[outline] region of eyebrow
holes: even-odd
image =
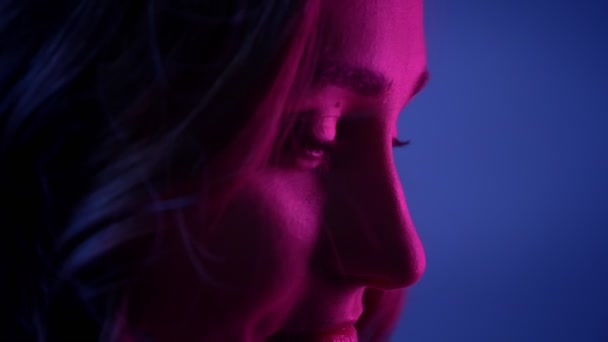
[[[314,77],[315,84],[324,85],[332,85],[350,90],[360,95],[368,97],[374,97],[389,91],[392,83],[385,75],[367,68],[355,67],[347,64],[334,61],[320,61],[317,67]],[[427,83],[429,78],[429,72],[426,68],[418,77],[416,81],[414,90],[411,96],[413,97],[422,90]]]

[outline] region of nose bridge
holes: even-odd
[[[402,288],[415,283],[421,276],[425,267],[425,258],[423,250],[406,205],[403,189],[392,158],[392,152],[389,146],[382,155],[378,154],[369,158],[365,167],[360,167],[355,171],[351,171],[347,186],[344,215],[339,219],[342,223],[336,225],[339,237],[335,242],[344,274],[348,277],[364,282],[366,286],[384,289]]]

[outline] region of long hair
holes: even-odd
[[[158,231],[128,224],[135,214],[188,204],[187,198],[158,199],[158,190],[171,183],[205,172],[210,194],[228,194],[244,174],[272,156],[272,140],[277,138],[287,96],[306,51],[312,37],[319,1],[202,1],[144,1],[94,0],[43,2],[17,0],[3,2],[0,8],[0,39],[6,48],[0,56],[0,181],[2,201],[0,219],[3,235],[1,248],[3,337],[54,340],[67,335],[76,325],[92,339],[110,340],[117,329],[122,289],[143,262],[130,257],[127,246],[136,239],[152,239]],[[154,206],[141,207],[142,199],[150,199]],[[231,170],[221,178],[215,169]]]
[[[140,269],[153,261],[152,248],[136,253],[136,246],[158,246],[163,226],[138,225],[136,218],[186,206],[194,200],[206,202],[209,229],[241,182],[258,167],[272,161],[294,121],[287,98],[311,80],[322,31],[319,0],[235,0],[231,1],[179,0],[69,0],[46,2],[23,0],[5,0],[0,3],[0,137],[0,273],[1,339],[60,340],[78,326],[81,340],[117,340],[126,329],[121,314],[125,304],[124,291]],[[161,188],[200,178],[204,190],[167,197],[159,192]],[[194,264],[208,256],[189,242],[187,229],[179,231]]]

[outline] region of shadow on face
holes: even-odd
[[[258,341],[278,332],[295,333],[313,333],[357,322],[366,309],[365,319],[373,322],[374,311],[389,312],[378,327],[391,326],[399,312],[399,307],[384,311],[370,300],[364,305],[364,295],[369,291],[380,293],[400,290],[416,282],[425,270],[425,259],[421,244],[413,226],[393,159],[398,114],[420,88],[426,77],[426,58],[422,21],[422,1],[416,0],[334,0],[322,2],[322,10],[325,26],[320,58],[312,85],[291,97],[298,116],[297,132],[290,132],[295,148],[286,149],[280,164],[261,168],[247,180],[228,206],[213,237],[193,243],[215,257],[203,262],[204,273],[217,284],[201,282],[198,269],[177,233],[181,227],[194,232],[204,226],[200,216],[204,203],[196,204],[165,220],[174,236],[168,236],[166,257],[142,280],[142,289],[132,299],[141,307],[137,321],[143,330],[164,340],[214,340]]]

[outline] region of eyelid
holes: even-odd
[[[333,154],[347,142],[337,138],[337,122],[329,123],[323,120],[337,120],[339,117],[310,115],[312,113],[307,113],[308,115],[304,115],[297,120],[294,127],[291,143],[292,148],[290,153],[294,153],[293,157],[302,161],[312,169],[325,169],[329,164]],[[410,140],[402,140],[396,137],[392,137],[392,147],[397,148],[404,147],[410,144]],[[319,124],[328,124],[325,129],[319,129]]]

